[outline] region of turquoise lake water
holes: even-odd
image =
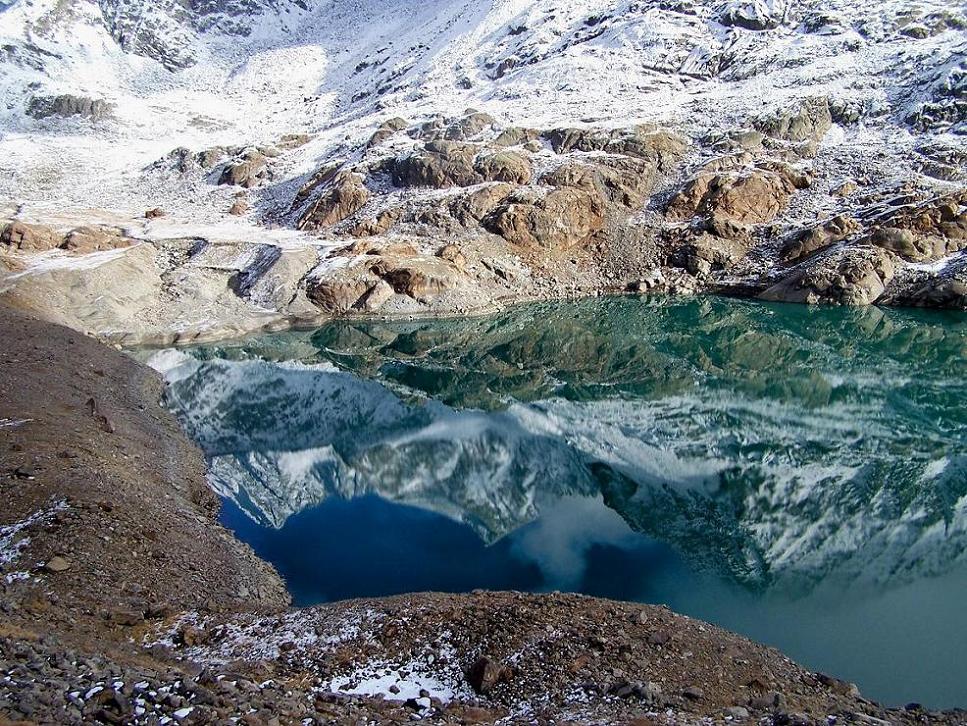
[[[773,305],[716,298],[664,299],[617,298],[524,306],[498,316],[455,321],[381,323],[337,322],[314,331],[286,333],[154,356],[169,378],[168,403],[209,457],[212,484],[225,501],[223,521],[283,573],[298,604],[425,590],[466,591],[477,588],[569,591],[666,605],[775,646],[809,667],[858,683],[865,695],[895,706],[915,701],[934,707],[967,706],[967,317],[962,313]]]

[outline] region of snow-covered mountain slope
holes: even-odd
[[[540,127],[581,122],[623,125],[645,120],[701,131],[729,128],[813,94],[831,97],[837,117],[858,117],[863,122],[847,134],[854,142],[908,141],[919,127],[943,139],[963,131],[966,75],[963,4],[934,0],[868,3],[851,0],[786,2],[781,0],[551,2],[434,0],[417,4],[388,0],[230,0],[184,3],[137,0],[16,0],[0,11],[0,45],[4,176],[0,192],[18,202],[48,202],[131,211],[156,201],[176,215],[179,206],[168,190],[141,188],[138,177],[144,166],[177,146],[272,143],[289,131],[319,134],[291,163],[291,173],[307,168],[348,140],[361,140],[389,114],[422,119],[437,113],[452,115],[471,105],[493,113],[506,122]],[[101,100],[112,106],[110,117],[92,125],[86,119],[32,118],[27,112],[35,98],[65,94]]]

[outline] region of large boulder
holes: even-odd
[[[304,230],[316,230],[334,225],[348,218],[360,210],[369,200],[370,194],[365,185],[363,175],[348,171],[339,171],[323,189],[319,196],[307,209],[300,218],[297,224],[298,228]]]
[[[795,142],[818,141],[822,139],[832,126],[832,114],[827,99],[823,98],[805,99],[791,108],[781,111],[770,117],[758,120],[755,125],[758,130],[775,139]]]
[[[473,186],[482,182],[485,178],[475,168],[474,162],[479,149],[476,145],[451,141],[430,141],[422,149],[396,159],[392,166],[392,182],[399,187],[424,187],[441,188]]]
[[[566,187],[553,190],[545,194],[532,189],[512,195],[498,206],[484,221],[484,227],[514,244],[525,247],[538,247],[559,251],[585,244],[604,228],[604,200],[596,194],[582,189]]]
[[[868,246],[859,246],[835,252],[809,262],[761,294],[760,298],[765,300],[814,304],[833,304],[859,306],[869,305],[877,301],[884,293],[895,275],[894,255],[879,248]]]
[[[785,209],[792,194],[808,180],[789,173],[756,167],[738,172],[701,172],[687,182],[681,191],[671,200],[667,212],[669,219],[676,221],[685,221],[697,215],[719,222],[726,221],[744,225],[755,225],[770,223]]]
[[[25,252],[40,252],[58,248],[64,241],[64,235],[45,225],[36,225],[15,221],[3,225],[0,229],[0,245],[15,250]]]
[[[557,187],[574,187],[598,194],[610,202],[629,208],[637,208],[641,205],[653,189],[655,180],[655,164],[642,159],[618,156],[605,156],[581,161],[569,161],[543,175],[540,179],[542,183]]]
[[[533,172],[530,162],[523,155],[510,151],[499,151],[495,153],[481,155],[475,160],[474,168],[485,181],[504,182],[516,184],[527,184],[532,180]]]
[[[846,239],[860,230],[860,225],[853,217],[838,215],[832,218],[814,226],[801,230],[793,235],[781,250],[780,257],[785,263],[794,263],[829,247]]]
[[[874,229],[868,241],[872,244],[895,253],[908,260],[915,262],[936,260],[967,248],[967,191],[939,197],[915,204],[906,205],[882,215],[873,222]]]

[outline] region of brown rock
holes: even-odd
[[[859,223],[851,217],[841,215],[837,216],[813,227],[802,230],[794,235],[790,241],[783,247],[780,254],[782,261],[789,263],[798,261],[845,239],[859,231],[860,227]]]
[[[484,226],[490,231],[517,245],[542,247],[548,249],[565,250],[586,243],[604,227],[604,203],[600,197],[588,191],[572,188],[558,188],[545,195],[531,194],[513,195],[499,205],[495,211],[484,220]]]
[[[297,225],[299,229],[308,230],[319,229],[333,225],[346,219],[361,209],[369,201],[370,195],[361,174],[345,171],[336,175],[322,192],[316,201],[312,203],[300,219]]]
[[[457,186],[473,186],[484,181],[483,177],[474,167],[474,161],[479,148],[475,145],[451,141],[432,141],[427,143],[424,149],[396,159],[392,167],[392,177],[395,185],[401,187],[422,187],[445,188]]]
[[[760,299],[813,304],[835,304],[861,306],[872,304],[880,298],[893,278],[895,271],[892,254],[876,247],[860,246],[841,251],[812,261],[760,295]]]
[[[485,695],[492,691],[498,684],[510,681],[513,675],[512,670],[495,660],[486,656],[481,656],[472,666],[467,674],[467,679],[474,691],[481,695]]]
[[[502,151],[478,157],[473,167],[485,181],[504,182],[524,185],[531,181],[533,174],[530,162],[522,155],[509,151]]]
[[[0,231],[0,244],[18,251],[29,252],[36,252],[45,251],[57,248],[63,243],[64,238],[50,227],[43,225],[36,225],[15,221],[4,225]]]

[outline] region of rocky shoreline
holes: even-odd
[[[420,122],[389,118],[365,142],[344,144],[311,173],[285,182],[277,181],[308,139],[290,134],[271,146],[175,150],[141,172],[146,183],[207,194],[213,189],[236,190],[228,218],[245,217],[236,227],[210,229],[150,210],[137,218],[103,212],[49,216],[12,208],[0,225],[0,301],[123,345],[191,343],[320,322],[339,316],[402,317],[456,316],[490,312],[517,302],[610,294],[739,294],[768,300],[810,304],[911,306],[967,309],[967,193],[958,177],[932,179],[906,170],[900,151],[861,161],[826,141],[842,112],[820,97],[773,115],[750,117],[744,126],[696,135],[659,126],[534,128],[505,125],[489,114],[469,109],[461,117],[436,116]],[[259,197],[258,211],[247,211],[252,196]]]
[[[0,721],[7,723],[402,723],[417,719],[432,723],[831,723],[967,723],[965,712],[932,712],[912,704],[905,709],[886,709],[863,698],[853,685],[798,667],[777,652],[663,608],[597,600],[581,596],[478,592],[466,595],[421,594],[292,610],[280,577],[216,522],[217,500],[205,484],[202,455],[182,436],[173,417],[159,406],[161,380],[149,369],[80,333],[0,308],[0,380],[0,446],[3,452],[0,491],[7,505],[0,521],[0,610]]]

